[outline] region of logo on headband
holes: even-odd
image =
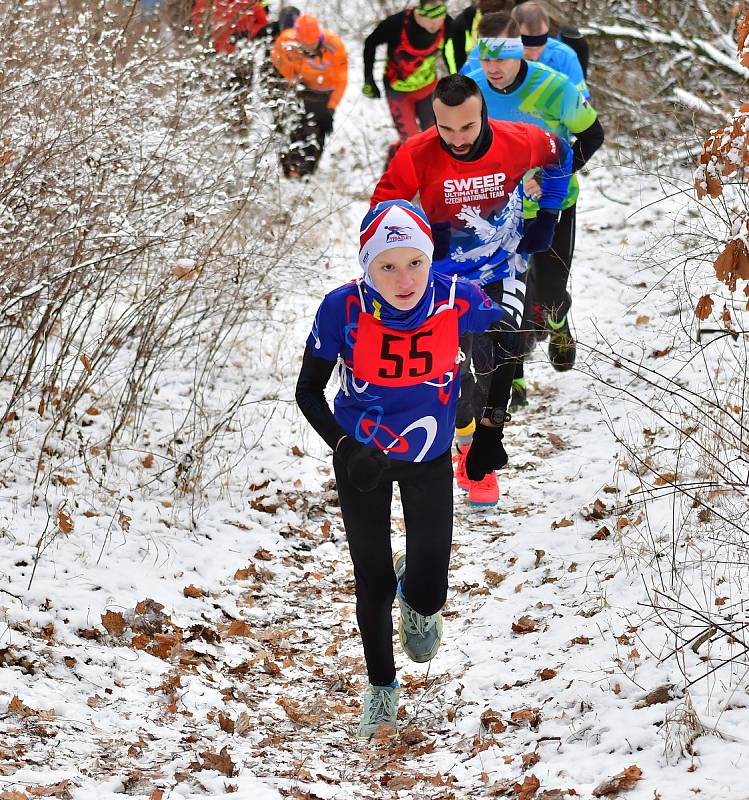
[[[483,37],[479,39],[478,48],[479,60],[498,59],[519,59],[523,58],[524,52],[523,44],[521,39],[517,37]]]
[[[405,232],[411,230],[411,226],[389,225],[383,226],[388,232],[386,238],[386,243],[408,240],[412,239],[412,235]]]

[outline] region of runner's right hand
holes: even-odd
[[[373,99],[377,99],[381,97],[381,93],[379,87],[373,82],[367,82],[363,85],[362,92],[367,98]]]
[[[335,453],[340,457],[345,467],[349,478],[354,487],[363,492],[371,491],[377,487],[389,463],[388,458],[381,451],[365,446],[349,436],[347,436],[340,441]]]

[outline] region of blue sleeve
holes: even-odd
[[[590,93],[586,83],[578,57],[574,51],[568,52],[564,51],[564,64],[563,68],[559,70],[565,74],[575,86],[575,87],[583,96],[586,100],[590,100]]]
[[[330,361],[337,361],[339,354],[341,355],[345,332],[343,326],[345,317],[340,313],[343,309],[342,299],[334,294],[329,294],[325,296],[316,314],[314,322],[306,343],[314,357]]]
[[[559,148],[559,156],[557,161],[542,167],[540,185],[542,194],[539,203],[541,209],[557,211],[561,209],[567,194],[570,180],[573,173],[573,154],[569,143],[561,137],[555,137]]]
[[[468,332],[480,333],[485,331],[494,323],[509,317],[509,313],[494,303],[479,286],[465,279],[459,279],[456,294],[468,302],[468,309],[459,319],[459,330],[460,334]]]

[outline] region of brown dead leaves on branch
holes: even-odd
[[[749,104],[743,104],[736,110],[731,123],[711,133],[704,141],[694,178],[694,186],[698,200],[708,197],[715,199],[721,196],[724,188],[723,179],[737,177],[749,178]],[[734,237],[726,246],[714,263],[716,275],[731,291],[735,291],[737,279],[749,281],[749,250],[742,236],[749,232],[749,221],[744,220],[737,231],[734,227]],[[749,47],[746,42],[749,31],[749,12],[738,25],[738,53],[740,64],[749,67]],[[698,302],[695,311],[697,318],[704,321],[713,311],[713,301],[710,295],[703,295]],[[726,313],[724,308],[724,322]]]

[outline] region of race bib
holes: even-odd
[[[361,313],[358,320],[357,335],[353,350],[353,374],[356,379],[377,385],[394,387],[415,385],[441,377],[454,369],[459,348],[458,325],[458,315],[456,309],[452,308],[432,316],[420,326],[412,330],[399,330],[388,327],[368,313]]]

